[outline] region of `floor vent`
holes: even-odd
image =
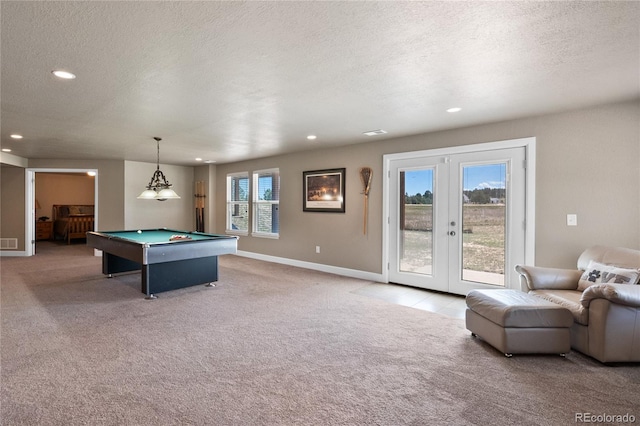
[[[0,250],[17,249],[18,247],[18,242],[17,238],[0,238]]]

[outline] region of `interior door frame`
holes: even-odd
[[[525,186],[526,190],[525,199],[525,264],[535,265],[535,189],[536,137],[530,137],[522,138],[499,141],[426,150],[387,154],[383,156],[383,207],[382,260],[382,278],[385,283],[389,282],[390,257],[389,253],[390,233],[390,195],[391,165],[392,161],[411,159],[417,157],[427,157],[453,155],[474,152],[525,147]]]
[[[91,172],[95,173],[94,178],[94,229],[99,229],[98,226],[98,184],[99,176],[98,169],[90,168],[27,168],[25,171],[25,256],[33,256],[35,253],[35,208],[34,204],[35,196],[35,176],[37,172],[48,173],[74,173],[81,174]]]

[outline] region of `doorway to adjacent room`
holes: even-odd
[[[55,240],[55,225],[51,207],[56,204],[94,204],[94,226],[97,230],[98,218],[97,211],[98,178],[97,169],[66,169],[34,168],[26,170],[26,220],[25,224],[27,244],[25,246],[27,257],[35,254],[37,241]],[[82,185],[84,189],[82,191],[73,189],[74,178],[85,177],[91,182]],[[57,195],[53,194],[58,190],[63,191]],[[41,188],[36,188],[38,180]]]

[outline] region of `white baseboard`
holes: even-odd
[[[0,257],[22,257],[27,256],[27,255],[26,251],[4,250],[0,250]]]
[[[314,270],[360,279],[378,282],[384,282],[382,274],[373,273],[364,271],[327,265],[285,258],[244,251],[239,251],[235,254],[239,256],[275,263],[278,263],[296,267]]]
[[[244,251],[239,251],[235,254],[239,256],[275,263],[283,264],[291,266],[314,270],[344,276],[376,282],[385,282],[382,274],[380,274],[340,267],[297,260],[279,257]],[[7,251],[1,250],[0,256],[15,257],[22,256],[26,256],[26,251]],[[94,256],[100,256],[102,251],[94,249]]]

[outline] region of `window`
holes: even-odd
[[[249,175],[247,171],[241,173],[231,174],[227,175],[227,217],[226,224],[227,232],[248,235],[249,215]]]
[[[251,190],[252,236],[271,238],[279,238],[279,169],[269,169],[253,172],[253,182]],[[227,175],[227,209],[226,232],[243,235],[249,235],[249,212],[250,208],[249,201],[249,172],[241,172]]]
[[[255,171],[253,174],[253,228],[252,236],[277,238],[279,234],[279,169],[268,169],[270,170]]]

